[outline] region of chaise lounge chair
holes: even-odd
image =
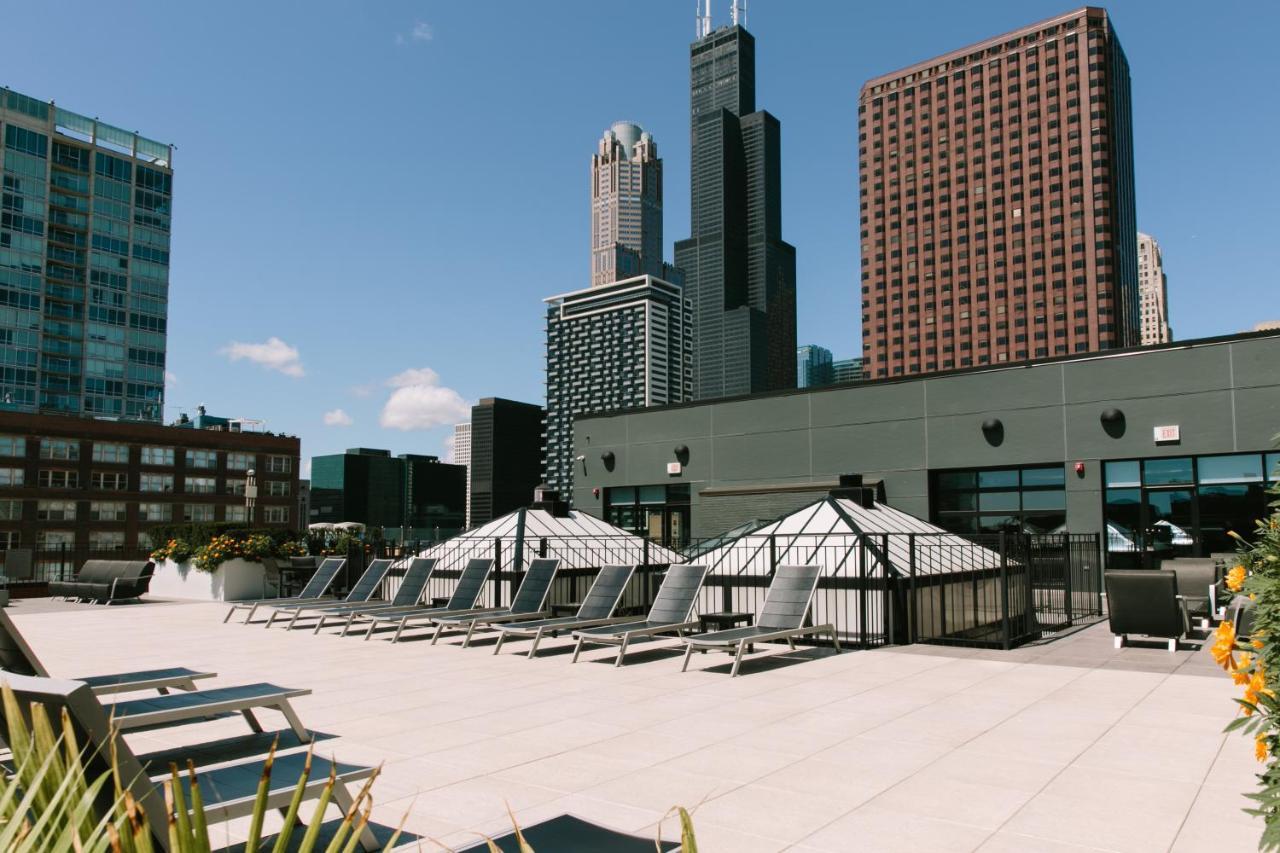
[[[686,671],[693,651],[721,650],[735,655],[730,677],[737,677],[744,652],[750,644],[784,638],[790,648],[795,649],[793,637],[806,635],[829,634],[838,653],[840,646],[834,626],[830,623],[818,626],[803,626],[823,567],[816,565],[798,566],[779,566],[768,589],[765,601],[755,625],[712,632],[685,637],[686,649],[682,669]]]
[[[649,613],[645,619],[607,625],[575,631],[577,642],[572,661],[576,663],[585,643],[615,644],[619,647],[614,666],[622,665],[630,640],[673,633],[681,634],[687,629],[697,627],[699,623],[691,615],[708,570],[706,566],[682,564],[669,567]]]
[[[534,641],[527,656],[532,659],[544,634],[557,634],[562,631],[571,631],[617,622],[625,621],[628,617],[616,617],[614,613],[637,566],[633,565],[606,565],[601,568],[575,616],[526,621],[496,625],[500,635],[493,654],[498,654],[508,637],[532,637]]]
[[[433,558],[414,557],[411,562],[393,598],[388,602],[345,603],[331,605],[319,610],[319,617],[313,633],[318,634],[330,619],[338,619],[349,624],[352,613],[373,612],[377,610],[413,606],[419,602],[428,583],[438,560]]]
[[[311,694],[311,689],[283,687],[269,683],[249,684],[174,693],[153,697],[114,700],[102,703],[119,729],[123,731],[145,727],[175,725],[205,719],[226,713],[240,713],[254,733],[265,731],[253,712],[257,709],[269,709],[281,712],[300,741],[308,742],[313,738],[292,707],[290,699]],[[8,677],[3,672],[0,678]]]
[[[155,569],[155,564],[147,559],[142,561],[109,561],[108,576],[102,581],[80,584],[80,597],[109,605],[115,602],[137,599],[147,592]]]
[[[216,673],[192,670],[184,667],[168,668],[92,676],[72,679],[86,683],[95,694],[104,694],[155,689],[164,696],[171,687],[182,690],[197,690],[195,680],[215,677]],[[0,669],[22,675],[50,677],[47,671],[9,616],[4,610],[0,610]]]
[[[54,580],[49,582],[49,593],[51,598],[77,599],[86,597],[89,585],[96,583],[110,582],[110,575],[114,561],[97,559],[85,560],[80,570],[72,580]]]
[[[438,608],[421,606],[365,610],[353,615],[343,632],[344,636],[355,621],[369,621],[364,640],[369,640],[378,625],[395,625],[396,629],[391,642],[397,643],[405,628],[413,624],[428,623],[438,617],[497,610],[499,608],[480,608],[476,606],[494,564],[493,558],[471,558],[462,572],[454,591],[446,605]]]
[[[379,589],[393,561],[389,559],[373,559],[341,602],[326,600],[319,602],[293,602],[274,605],[265,627],[270,628],[278,616],[282,618],[286,614],[292,614],[286,629],[292,629],[300,617],[313,611],[341,604],[368,604]]]
[[[345,558],[326,558],[296,596],[255,600],[233,603],[224,619],[225,624],[237,610],[249,610],[244,622],[248,624],[259,607],[272,607],[287,603],[333,601],[327,597],[327,592],[346,562]]]
[[[1122,648],[1131,634],[1145,635],[1166,640],[1170,652],[1176,652],[1178,640],[1189,631],[1189,618],[1185,599],[1177,594],[1178,581],[1174,570],[1113,570],[1105,573],[1109,625],[1114,637],[1115,648]]]
[[[161,783],[171,777],[167,772],[151,777],[123,738],[113,734],[108,708],[103,708],[88,686],[80,682],[7,674],[2,678],[9,683],[24,710],[32,704],[42,704],[54,724],[65,710],[85,755],[87,779],[101,778],[115,766],[119,779],[147,815],[155,850],[170,851],[168,812]],[[291,803],[306,760],[311,762],[311,773],[303,793],[306,800],[318,799],[332,775],[336,779],[332,792],[333,802],[342,810],[350,810],[355,801],[347,785],[369,778],[374,772],[373,768],[336,762],[299,752],[274,756],[269,785],[265,793],[267,809],[284,809]],[[260,758],[201,769],[199,783],[204,815],[209,822],[224,822],[252,814],[266,763]],[[89,819],[92,823],[109,816],[104,806],[113,799],[109,796],[96,800]],[[366,825],[359,842],[365,850],[378,849],[377,839]],[[193,803],[186,776],[182,778],[184,802]]]
[[[547,609],[547,599],[560,562],[559,558],[535,558],[531,563],[509,608],[478,613],[437,617],[432,620],[437,627],[432,639],[433,646],[446,630],[466,630],[463,648],[468,647],[477,626],[491,626],[508,622],[534,619],[551,615],[551,611]]]

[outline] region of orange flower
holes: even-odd
[[[1255,757],[1257,761],[1261,762],[1266,760],[1269,754],[1269,749],[1264,735],[1258,735],[1255,741]]]
[[[1214,636],[1214,643],[1210,650],[1214,659],[1224,670],[1229,672],[1235,668],[1235,662],[1232,655],[1236,641],[1236,637],[1233,623],[1229,620],[1223,620],[1215,631]]]
[[[1244,700],[1256,706],[1261,696],[1275,697],[1275,693],[1266,687],[1263,669],[1260,665],[1251,676],[1244,692]],[[1252,709],[1245,706],[1244,711],[1246,716],[1252,716]]]
[[[1243,565],[1238,564],[1228,572],[1226,579],[1227,587],[1233,592],[1240,592],[1246,577],[1246,571]]]
[[[1230,673],[1234,683],[1238,685],[1243,685],[1249,682],[1251,676],[1247,671],[1252,662],[1252,656],[1248,653],[1242,653],[1236,663],[1236,669]]]

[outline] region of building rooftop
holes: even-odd
[[[46,102],[0,86],[0,109],[19,113],[47,122],[51,116],[56,129],[60,133],[117,153],[126,154],[156,166],[172,168],[174,146],[145,137],[134,131],[128,131],[58,106],[52,101]]]
[[[685,674],[669,641],[634,646],[625,667],[612,666],[613,650],[589,651],[573,666],[568,639],[547,640],[540,658],[491,654],[493,641],[389,643],[223,623],[224,605],[155,603],[109,608],[35,600],[16,600],[8,611],[52,674],[93,673],[178,665],[217,671],[216,686],[268,681],[314,691],[294,701],[302,721],[318,733],[321,752],[349,762],[386,765],[374,788],[374,821],[392,827],[406,814],[406,831],[456,848],[509,829],[508,804],[522,826],[566,812],[612,827],[651,836],[671,805],[691,806],[699,842],[705,851],[845,851],[855,842],[859,850],[1243,850],[1256,848],[1262,823],[1242,813],[1256,770],[1250,738],[1221,731],[1234,715],[1236,687],[1214,667],[1206,649],[1114,648],[1103,624],[1048,643],[1005,652],[914,646],[842,653],[756,649],[737,679],[727,677],[728,658],[697,656]],[[134,751],[175,750],[222,738],[225,748],[257,742],[239,716],[128,734]],[[240,821],[214,838],[229,843],[240,839],[248,822]],[[284,718],[265,710],[259,718],[268,729],[284,728]],[[103,636],[128,637],[130,642],[101,643]],[[271,812],[266,829],[277,830],[280,817]],[[664,835],[676,838],[677,828],[668,818]]]

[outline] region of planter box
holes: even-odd
[[[212,573],[199,570],[190,562],[180,563],[168,560],[158,562],[149,589],[149,595],[155,598],[208,601],[229,601],[250,600],[277,595],[274,578],[268,583],[263,564],[237,558],[225,562]]]

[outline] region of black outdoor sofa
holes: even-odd
[[[73,580],[49,582],[49,596],[108,604],[137,599],[147,592],[155,569],[154,563],[147,560],[130,561],[122,560],[87,560]]]

